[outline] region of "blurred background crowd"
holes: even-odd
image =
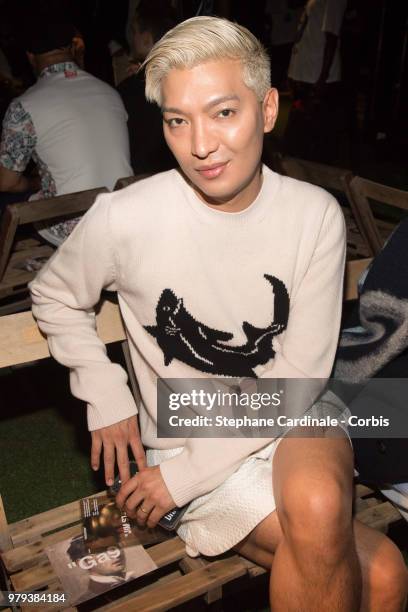
[[[120,86],[135,70],[155,40],[176,23],[198,14],[213,14],[227,17],[249,28],[269,49],[272,66],[272,81],[282,94],[282,116],[273,137],[273,147],[277,150],[308,159],[345,166],[361,173],[367,160],[401,163],[406,148],[408,119],[406,112],[408,97],[408,3],[389,0],[339,0],[338,29],[334,34],[341,58],[341,72],[336,79],[336,87],[327,87],[331,82],[308,83],[291,76],[294,51],[297,45],[297,62],[314,61],[306,54],[314,54],[309,42],[301,39],[312,26],[312,12],[325,0],[256,0],[252,2],[235,2],[231,0],[45,0],[0,0],[0,115],[2,119],[10,101],[34,83],[35,79],[26,55],[26,42],[39,22],[55,23],[61,20],[71,23],[75,28],[79,62],[90,73],[122,91],[127,110],[141,102],[136,98],[129,101],[129,84]],[[141,149],[143,138],[137,142],[130,132],[133,168],[138,171],[137,151]],[[130,116],[129,123],[135,120]]]

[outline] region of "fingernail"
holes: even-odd
[[[113,485],[113,479],[109,478],[111,479],[107,479],[106,482],[106,484],[109,486]]]
[[[98,466],[97,465],[93,465],[92,468],[95,472],[96,471],[98,470]]]

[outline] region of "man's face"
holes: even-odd
[[[92,568],[91,573],[106,576],[123,576],[126,572],[126,564],[125,557],[123,549],[119,549],[113,546],[112,551],[114,547],[118,552],[114,554],[109,554],[105,553],[102,560],[100,557],[98,560],[98,555],[92,555],[96,562],[94,567]]]
[[[270,90],[262,103],[258,101],[255,93],[243,83],[241,62],[228,59],[204,63],[190,69],[172,69],[162,81],[162,91],[164,126],[164,134],[168,145],[175,156],[183,172],[190,181],[199,197],[210,206],[223,210],[233,212],[245,209],[255,198],[261,186],[261,177],[259,172],[264,132],[269,131],[273,128],[277,112],[277,90]]]

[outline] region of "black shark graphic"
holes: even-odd
[[[233,339],[233,334],[210,328],[194,319],[184,307],[182,298],[178,298],[171,289],[165,289],[161,295],[156,310],[156,326],[145,326],[146,330],[154,337],[163,352],[165,365],[169,365],[173,359],[177,359],[198,370],[220,376],[249,377],[256,377],[254,370],[256,366],[267,363],[275,354],[271,340],[286,329],[289,312],[289,297],[284,283],[275,277],[265,274],[264,276],[272,285],[274,293],[274,320],[267,328],[257,328],[244,320],[242,327],[247,339],[246,343],[239,346],[230,346],[225,343]]]

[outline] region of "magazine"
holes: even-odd
[[[98,550],[96,543],[93,544],[93,552],[89,552],[88,546],[82,535],[70,538],[46,548],[45,551],[55,571],[59,578],[66,597],[66,607],[76,605],[108,591],[158,568],[143,546],[136,544],[123,547],[120,543],[112,545],[101,544]]]
[[[46,548],[46,553],[60,581],[67,599],[67,606],[76,605],[156,569],[157,565],[153,561],[148,553],[139,542],[139,538],[134,534],[126,513],[118,508],[111,497],[101,496],[81,499],[82,527],[84,533]]]

